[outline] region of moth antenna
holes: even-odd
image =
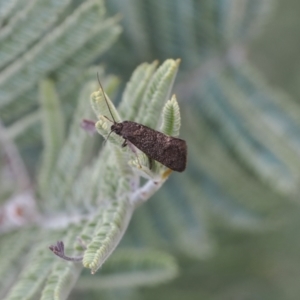
[[[104,144],[105,144],[107,140],[108,140],[110,136],[113,131],[111,130],[108,135],[104,141],[103,145]]]
[[[101,152],[104,147],[111,134],[113,131],[110,131],[107,137],[105,138],[104,139],[104,140],[101,147]]]
[[[109,105],[105,94],[99,78],[99,74],[97,71],[97,74],[98,82],[105,100],[110,113],[113,120],[114,125],[115,124],[117,123],[114,118],[111,110]]]

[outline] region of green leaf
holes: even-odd
[[[27,263],[20,274],[17,283],[13,285],[12,289],[9,292],[4,299],[7,300],[15,300],[20,299],[29,300],[37,296],[40,290],[42,285],[46,279],[54,262],[54,258],[51,252],[47,250],[48,243],[43,239],[30,253],[27,259]],[[56,235],[49,235],[48,238],[53,237]],[[39,234],[40,239],[43,237]]]
[[[37,1],[35,0],[28,3],[25,8],[20,10],[4,28],[0,34],[0,69],[26,50],[27,48],[52,26],[58,19],[61,14],[71,2],[70,0],[64,0],[56,2],[51,0]]]
[[[122,199],[112,205],[108,208],[103,211],[102,216],[102,221],[99,225],[91,242],[87,245],[87,249],[84,254],[83,261],[83,265],[87,268],[91,269],[91,272],[94,273],[101,267],[104,262],[111,254],[117,245],[120,241],[127,227],[131,217],[133,209],[128,200]]]
[[[143,97],[146,89],[149,83],[158,64],[155,60],[152,64],[144,63],[137,67],[133,73],[128,83],[127,84],[122,97],[122,101],[119,106],[118,109],[120,113],[124,120],[134,120],[140,108]]]
[[[78,278],[82,270],[82,264],[78,263],[67,262],[63,260],[53,256],[54,263],[48,276],[47,275],[47,280],[43,288],[40,299],[43,300],[53,299],[58,300],[66,299]],[[70,255],[75,255],[79,252],[75,250],[72,246],[75,242],[77,236],[81,232],[85,222],[79,222],[75,224],[70,225],[67,232],[64,236],[65,251]]]
[[[157,116],[157,111],[161,111],[165,102],[169,97],[177,72],[180,60],[173,60],[169,59],[164,62],[157,70],[153,75],[148,85],[143,98],[137,117],[135,119],[137,122],[155,129],[159,120]]]
[[[43,127],[44,150],[42,160],[40,171],[38,178],[39,189],[40,195],[45,195],[48,193],[49,183],[53,173],[55,163],[57,159],[65,138],[65,122],[60,103],[58,96],[55,89],[54,83],[50,80],[44,80],[40,82],[40,99]]]
[[[19,97],[35,85],[40,78],[47,73],[54,70],[70,57],[88,41],[90,37],[94,35],[94,32],[98,32],[98,28],[103,21],[102,17],[104,13],[103,5],[96,1],[87,1],[77,9],[75,13],[68,18],[53,31],[48,34],[28,52],[16,60],[0,74],[0,108]]]
[[[91,110],[86,99],[91,92],[95,87],[95,82],[87,82],[83,88],[79,96],[79,103],[76,111],[73,117],[73,121],[71,125],[69,135],[62,148],[55,166],[52,177],[49,183],[49,195],[47,195],[46,199],[51,199],[50,203],[46,206],[56,208],[64,206],[72,206],[70,199],[70,194],[74,181],[77,176],[77,173],[83,162],[90,155],[93,143],[90,137],[80,126],[80,122],[85,118],[89,119],[91,115]]]
[[[121,248],[117,250],[103,266],[100,272],[93,278],[85,276],[81,278],[76,288],[92,290],[119,288],[129,288],[143,286],[151,286],[167,282],[175,278],[178,274],[178,267],[174,258],[169,254],[155,250],[145,249]]]
[[[162,123],[160,131],[168,135],[176,137],[180,134],[179,133],[181,122],[179,106],[177,102],[176,97],[174,94],[171,99],[167,101],[164,107],[162,115]]]

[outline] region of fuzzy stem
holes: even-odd
[[[141,187],[134,192],[131,197],[130,200],[131,203],[135,208],[145,202],[158,190],[159,190],[166,180],[168,178],[164,178],[159,181],[150,180],[147,182]]]

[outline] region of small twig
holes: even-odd
[[[77,257],[72,257],[65,255],[64,250],[64,243],[61,241],[57,241],[57,243],[58,244],[49,246],[49,248],[54,254],[63,259],[68,261],[77,262],[81,262],[83,258],[83,256]]]

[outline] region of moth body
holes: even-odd
[[[128,141],[144,153],[151,159],[155,160],[172,170],[180,172],[184,171],[186,167],[187,155],[187,146],[185,141],[181,139],[163,134],[163,133],[138,123],[130,121],[116,122],[113,115],[100,82],[98,72],[97,74],[99,84],[109,111],[113,121],[111,128],[111,131],[124,138],[124,142],[122,146],[125,147]]]
[[[157,161],[169,168],[175,171],[181,172],[185,170],[186,166],[187,154],[187,148],[186,143],[184,140],[174,137],[166,135],[160,132],[138,123],[130,121],[124,121],[119,123],[115,122],[111,127],[111,131],[119,135],[125,139],[123,146],[126,146],[126,141],[128,141],[138,148],[140,150],[146,154],[149,158]]]

